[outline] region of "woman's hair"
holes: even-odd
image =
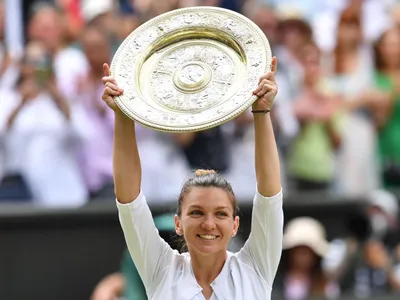
[[[214,170],[209,170],[199,169],[194,171],[193,175],[187,179],[182,188],[178,200],[178,205],[177,214],[180,218],[182,211],[182,205],[184,198],[193,188],[206,187],[211,187],[220,188],[226,191],[232,202],[233,210],[233,217],[236,217],[238,210],[236,199],[234,193],[230,184],[224,177],[219,174]]]
[[[219,174],[214,170],[207,170],[199,169],[194,171],[192,176],[185,181],[187,182],[184,183],[179,196],[178,201],[177,215],[181,218],[182,210],[182,204],[186,195],[194,188],[211,187],[219,188],[225,190],[232,202],[233,212],[233,218],[235,218],[239,211],[234,193],[230,184],[224,177]],[[176,243],[181,252],[187,251],[187,246],[185,240],[183,236],[177,236]]]
[[[348,25],[357,26],[361,32],[362,29],[361,20],[361,18],[360,14],[352,9],[347,9],[342,12],[342,13],[339,19],[338,26],[337,28],[339,33],[339,28],[344,25]],[[338,34],[336,38],[337,38],[336,45],[334,51],[335,62],[334,69],[335,73],[339,74],[343,73],[343,69],[344,67],[342,61],[343,53],[341,49],[342,44],[341,46],[339,43],[338,36]]]
[[[387,30],[383,32],[373,45],[374,65],[376,70],[378,71],[382,71],[386,67],[385,64],[384,60],[380,47],[387,35],[394,31],[398,34],[400,35],[400,31],[399,28],[395,27]]]

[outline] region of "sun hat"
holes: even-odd
[[[328,251],[329,245],[328,241],[326,239],[326,232],[324,228],[320,222],[312,218],[308,217],[299,217],[292,220],[286,225],[284,234],[283,239],[283,249],[285,250],[293,248],[299,246],[306,246],[310,248],[317,254],[322,257],[324,257]]]

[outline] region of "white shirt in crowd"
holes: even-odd
[[[227,259],[221,272],[211,284],[213,291],[211,300],[271,299],[272,284],[280,261],[282,249],[283,227],[282,192],[272,197],[264,197],[258,193],[255,194],[252,218],[252,230],[249,238],[242,249],[236,253],[227,252]],[[144,195],[141,192],[136,201],[126,204],[117,203],[121,225],[124,233],[128,248],[144,284],[148,299],[159,300],[204,300],[202,289],[197,282],[192,269],[190,255],[186,253],[180,254],[176,250],[172,250],[168,244],[160,237],[154,224],[152,216]]]
[[[24,176],[32,192],[34,200],[37,204],[47,206],[79,206],[86,203],[87,191],[75,158],[75,147],[80,138],[79,131],[80,126],[75,119],[76,114],[72,114],[72,120],[67,121],[48,94],[44,93],[26,103],[16,117],[12,126],[8,131],[5,127],[8,117],[21,100],[19,95],[15,92],[1,91],[0,120],[0,141],[2,139],[4,164],[3,176],[10,174],[20,174]]]

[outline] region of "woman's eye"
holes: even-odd
[[[191,212],[190,215],[202,215],[202,212],[198,210],[195,210]]]
[[[222,212],[217,212],[218,217],[219,216],[223,216],[224,217],[228,215],[226,212],[220,211]]]

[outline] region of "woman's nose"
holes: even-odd
[[[211,215],[206,215],[205,214],[204,219],[202,223],[202,227],[207,230],[211,230],[215,228],[215,221],[213,216]]]

